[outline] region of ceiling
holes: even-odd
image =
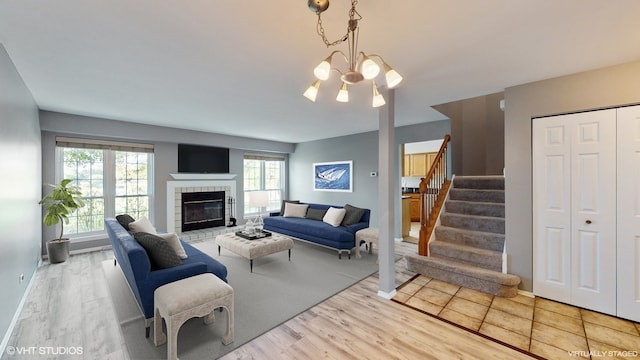
[[[300,95],[314,80],[312,69],[330,53],[316,32],[317,16],[308,9],[306,0],[279,0],[269,4],[245,0],[135,0],[0,0],[0,40],[41,109],[82,115],[294,143],[377,130],[379,110],[371,108],[371,85],[359,84],[350,88],[351,103],[344,104],[334,101],[340,85],[336,75],[322,84],[315,104]],[[400,126],[445,119],[429,106],[502,91],[507,87],[607,66],[640,60],[640,0],[421,0],[361,0],[356,8],[361,15],[359,50],[380,55],[405,78],[395,92],[395,123]],[[345,34],[350,4],[349,0],[334,0],[322,19],[330,41]],[[346,52],[346,42],[337,48]]]

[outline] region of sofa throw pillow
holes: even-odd
[[[173,249],[176,253],[180,259],[187,259],[188,257],[180,240],[176,233],[164,233],[162,234],[157,234],[157,236],[164,239]]]
[[[285,206],[285,210],[283,216],[284,217],[293,217],[304,218],[307,212],[308,206],[310,205],[304,204],[286,203]]]
[[[299,200],[283,200],[281,206],[280,215],[283,216],[285,211],[285,205],[288,203],[292,203],[296,204],[300,202]]]
[[[344,219],[342,220],[342,224],[343,226],[347,226],[352,225],[358,223],[361,219],[365,212],[365,209],[355,207],[349,204],[345,204],[344,208],[346,212]]]
[[[308,208],[305,218],[310,219],[322,221],[325,214],[326,214],[327,210],[323,209],[320,209]]]
[[[163,269],[182,265],[182,261],[167,241],[157,235],[144,232],[135,232],[134,237],[146,251],[152,263],[158,268]]]
[[[135,233],[139,232],[143,232],[152,234],[156,234],[157,232],[155,228],[151,222],[146,218],[146,217],[142,216],[137,220],[130,223],[129,224],[129,229]]]
[[[125,230],[130,231],[129,225],[130,223],[135,221],[136,220],[129,215],[127,214],[116,215],[116,219],[119,223]]]
[[[339,227],[345,215],[346,211],[344,208],[338,208],[330,207],[327,211],[323,218],[323,222],[324,222],[335,227]]]

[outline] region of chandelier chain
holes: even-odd
[[[357,12],[356,7],[358,0],[351,0],[351,8],[349,12],[349,16],[350,20],[347,27],[347,33],[343,36],[337,40],[330,42],[326,36],[321,17],[321,11],[317,11],[316,13],[318,17],[317,28],[317,32],[327,47],[334,46],[340,44],[348,39],[350,32],[354,31],[357,27],[357,21],[361,20],[362,16]],[[357,18],[354,17],[357,15]]]

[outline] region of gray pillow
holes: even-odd
[[[123,215],[118,215],[117,214],[116,219],[125,230],[130,231],[129,226],[130,223],[135,221],[136,220],[129,215],[127,214],[121,214]]]
[[[156,265],[157,268],[163,269],[182,265],[182,261],[175,251],[166,240],[156,235],[142,232],[136,232],[133,236],[141,245],[146,251],[152,263]]]
[[[305,218],[310,219],[322,221],[325,214],[326,214],[327,210],[325,209],[320,209],[308,208]]]
[[[348,204],[347,204],[343,207],[346,211],[346,213],[341,224],[343,226],[347,226],[355,224],[359,222],[363,216],[366,210],[361,208],[355,207]]]

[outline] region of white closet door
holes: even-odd
[[[618,281],[617,286],[617,304],[618,316],[635,321],[640,321],[640,105],[618,109],[618,144],[617,148],[618,154],[617,185],[618,189],[617,260]]]
[[[570,199],[571,173],[571,144],[570,129],[564,116],[534,119],[533,124],[533,175],[533,208],[534,212],[533,237],[533,290],[536,295],[567,303],[571,302],[571,203]]]
[[[616,109],[612,109],[567,115],[571,129],[572,142],[571,171],[571,263],[572,285],[571,304],[614,315],[616,314],[616,161]]]
[[[599,111],[542,118],[533,120],[534,255],[534,294],[540,296],[615,315],[616,301],[616,200],[615,196],[616,146],[616,110]]]

